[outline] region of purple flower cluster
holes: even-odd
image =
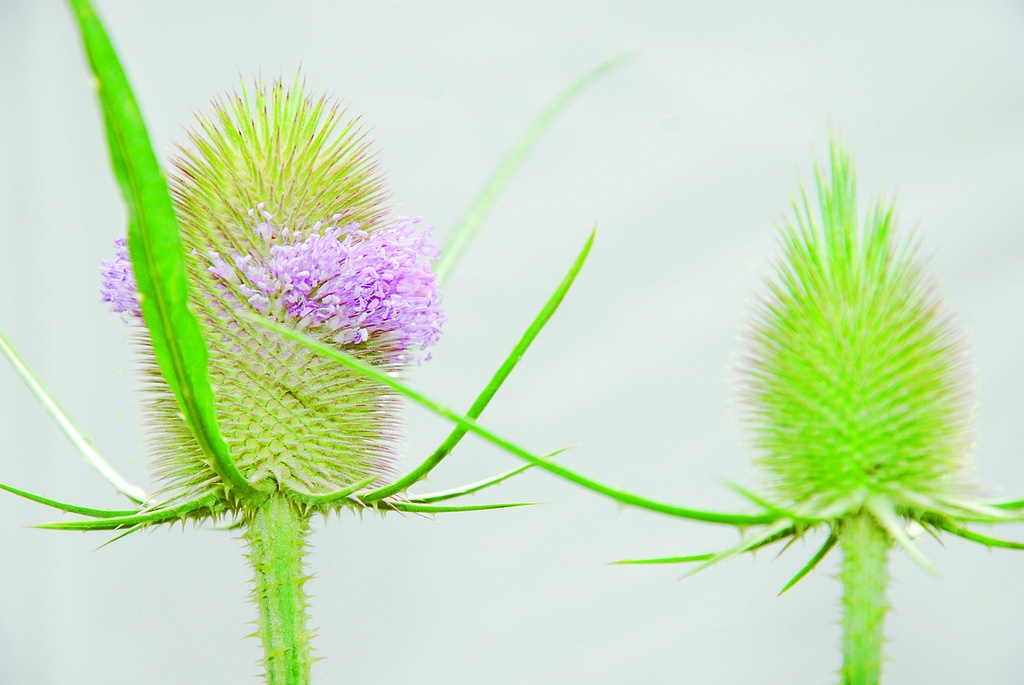
[[[271,214],[261,205],[250,213],[258,223],[253,229],[258,240],[252,254],[207,252],[208,271],[215,277],[227,303],[236,308],[246,303],[256,312],[294,323],[301,328],[315,327],[342,345],[356,345],[375,337],[400,350],[421,350],[437,343],[445,317],[441,308],[437,280],[430,268],[439,251],[430,238],[430,227],[420,227],[420,218],[397,217],[393,222],[371,232],[361,231],[356,223],[338,227],[339,214],[331,218],[336,223],[324,228],[321,222],[306,230],[274,227]],[[104,300],[110,302],[112,310],[138,314],[135,287],[125,249],[120,249],[115,259],[104,263]]]
[[[101,261],[101,275],[103,283],[101,291],[103,301],[109,303],[109,310],[116,313],[121,313],[124,321],[141,320],[142,314],[139,306],[137,285],[132,268],[126,239],[119,238],[114,241],[115,255],[113,259]]]

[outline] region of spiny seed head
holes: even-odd
[[[875,494],[908,508],[964,493],[970,396],[963,364],[962,338],[937,296],[913,247],[895,239],[892,207],[878,204],[858,226],[853,168],[849,155],[833,143],[830,178],[819,169],[817,176],[821,218],[816,218],[805,193],[802,208],[795,203],[796,223],[782,223],[782,253],[754,315],[743,365],[743,386],[750,428],[772,486],[782,501],[821,507],[858,503]]]
[[[209,348],[208,371],[215,398],[217,420],[231,456],[247,480],[261,490],[294,489],[315,494],[329,492],[369,476],[389,474],[397,428],[397,400],[390,390],[254,323],[245,314],[254,313],[279,321],[395,374],[437,340],[444,320],[436,278],[429,267],[439,252],[419,219],[391,216],[376,163],[355,124],[323,99],[315,101],[278,83],[268,89],[262,86],[216,103],[214,117],[200,116],[188,147],[182,147],[169,180],[185,253],[191,305]],[[187,496],[220,491],[219,480],[186,425],[147,348],[146,367],[159,475],[170,493]],[[124,241],[117,241],[115,259],[103,263],[103,296],[113,310],[140,323],[135,283]]]

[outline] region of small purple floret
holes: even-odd
[[[109,310],[116,313],[121,313],[124,321],[141,320],[142,315],[139,306],[137,285],[132,268],[127,246],[127,241],[123,238],[117,238],[113,243],[115,250],[115,255],[113,259],[101,261],[101,275],[103,283],[101,291],[103,301],[109,303]]]
[[[431,227],[421,226],[420,218],[397,217],[394,222],[370,233],[360,230],[356,223],[338,227],[339,216],[332,217],[335,223],[325,228],[319,223],[305,231],[274,227],[271,215],[260,206],[249,213],[258,222],[253,229],[257,241],[264,244],[259,256],[236,253],[224,256],[212,250],[205,255],[226,299],[234,309],[247,303],[256,312],[325,330],[340,345],[357,345],[377,336],[397,350],[421,350],[437,343],[445,317],[441,308],[437,280],[430,268],[439,251],[430,238]],[[117,290],[120,281],[132,277],[126,251],[122,249],[115,260],[104,262],[104,298],[114,310],[114,302],[127,302],[138,311],[132,278],[130,291]],[[124,292],[131,293],[132,300],[125,300]]]

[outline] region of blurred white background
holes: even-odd
[[[855,150],[862,203],[883,192],[897,197],[903,230],[917,229],[941,289],[969,332],[978,389],[976,475],[991,495],[1024,495],[1024,9],[1019,2],[487,2],[96,2],[129,72],[158,150],[168,152],[209,100],[256,74],[292,76],[300,66],[311,91],[328,91],[362,115],[380,151],[401,213],[424,216],[443,237],[532,119],[575,79],[610,57],[633,51],[636,59],[590,90],[557,121],[515,178],[447,285],[447,330],[432,360],[414,373],[414,385],[458,409],[467,407],[565,272],[595,221],[600,232],[589,263],[561,310],[483,417],[484,424],[540,452],[580,443],[563,461],[596,478],[671,502],[727,511],[746,507],[724,482],[758,485],[735,405],[737,337],[775,243],[774,225],[834,130]],[[781,599],[775,594],[822,542],[817,534],[776,560],[772,551],[740,558],[680,582],[684,567],[611,568],[613,559],[695,553],[731,544],[735,533],[620,507],[543,473],[530,473],[480,498],[546,501],[535,508],[439,517],[344,517],[319,523],[311,559],[317,683],[389,681],[430,684],[832,683],[840,663],[838,554]],[[59,0],[0,0],[0,327],[110,460],[137,482],[147,477],[132,357],[122,324],[99,300],[98,265],[124,230],[124,208],[111,176],[96,103],[70,12]],[[260,645],[250,638],[249,574],[236,533],[158,528],[98,549],[107,537],[26,529],[56,514],[7,495],[0,498],[0,683],[7,685],[254,682]],[[898,551],[892,555],[887,683],[1000,685],[1024,681],[1024,553],[987,550],[955,540],[921,542],[942,575],[929,577]],[[119,507],[118,497],[73,451],[5,362],[0,365],[0,481],[77,503]],[[473,481],[515,465],[514,459],[469,438],[431,478],[431,490]],[[413,465],[441,440],[450,427],[421,411],[409,409],[406,462]]]

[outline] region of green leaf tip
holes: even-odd
[[[780,590],[779,595],[785,594],[790,589],[800,581],[821,562],[836,545],[838,541],[838,537],[833,529],[831,530],[824,544],[784,587]]]
[[[622,560],[610,563],[610,565],[661,565],[670,564],[691,563],[709,560],[715,558],[716,553],[705,553],[695,555],[672,557],[668,557]]]

